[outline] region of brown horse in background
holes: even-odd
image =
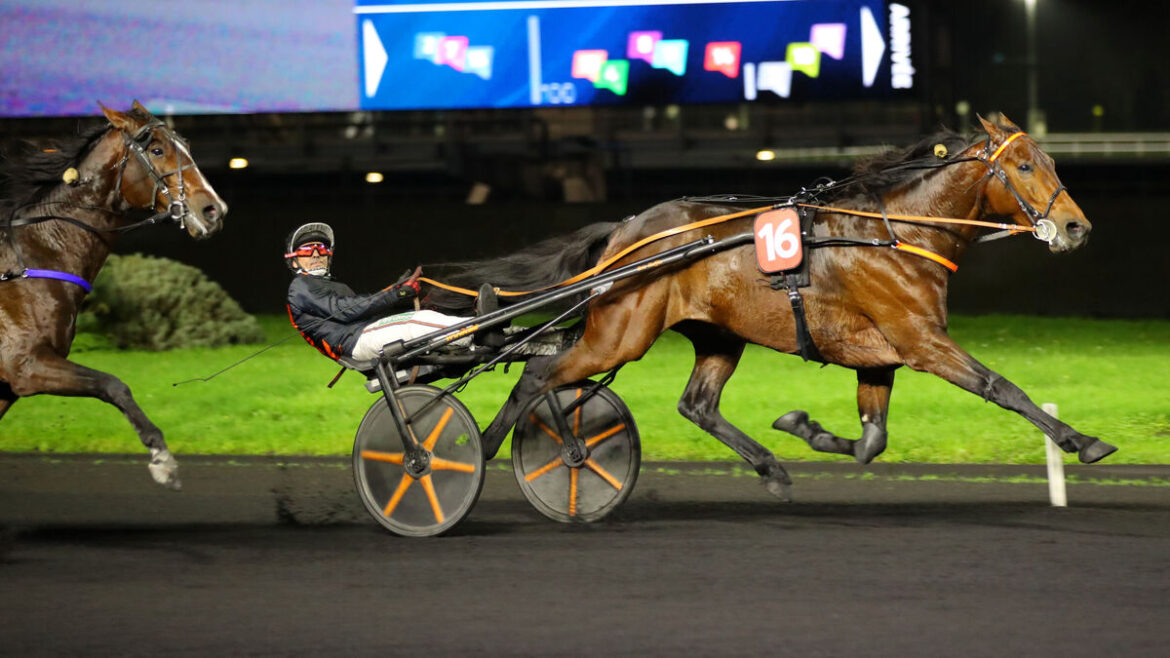
[[[930,373],[1025,417],[1084,463],[1096,462],[1117,448],[1078,432],[1042,411],[1019,388],[971,357],[948,336],[946,298],[950,272],[937,262],[895,249],[852,245],[809,249],[810,286],[801,289],[811,335],[822,361],[856,370],[861,437],[853,440],[828,432],[799,409],[780,416],[773,426],[804,439],[814,450],[851,455],[863,464],[872,461],[886,447],[888,407],[895,371],[903,365]],[[619,283],[590,303],[581,337],[564,353],[531,360],[501,411],[484,432],[486,453],[493,456],[531,397],[639,359],[663,331],[674,329],[693,342],[696,361],[678,411],[750,462],[771,492],[786,498],[791,479],[770,451],[724,419],[719,410],[720,394],[749,342],[792,354],[800,353],[793,310],[783,290],[774,290],[758,268],[751,244],[709,256],[666,273],[637,276]],[[834,208],[875,211],[878,219],[822,210],[814,218],[810,239],[846,236],[872,242],[894,238],[956,262],[985,231],[985,227],[924,221],[883,223],[881,213],[973,220],[1007,218],[1026,228],[1043,223],[1052,252],[1067,252],[1084,245],[1092,226],[1060,183],[1051,158],[1009,121],[997,125],[981,119],[987,137],[969,144],[951,132],[858,165],[851,185],[837,186],[818,201]],[[700,220],[736,212],[739,207],[682,200],[660,204],[623,223],[589,226],[561,243],[558,262],[554,240],[538,246],[526,272],[521,255],[466,265],[461,271],[504,288],[554,283],[561,276],[606,260],[644,237]],[[619,266],[699,238],[692,230],[640,247],[614,264]],[[751,216],[703,229],[718,239],[752,231]],[[560,269],[540,281],[535,268],[554,269]]]
[[[96,397],[120,409],[151,453],[150,474],[159,483],[178,490],[177,464],[158,429],[141,410],[126,385],[114,376],[67,361],[74,334],[77,314],[90,284],[98,274],[120,232],[164,221],[178,223],[193,239],[204,240],[220,230],[228,208],[196,167],[185,141],[136,102],[128,114],[102,108],[108,122],[52,148],[36,148],[27,144],[2,164],[7,191],[0,201],[0,418],[21,397],[43,394]],[[135,214],[151,216],[134,222]]]

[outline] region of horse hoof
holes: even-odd
[[[151,449],[151,460],[148,466],[149,473],[155,482],[169,489],[176,491],[181,490],[181,482],[178,477],[178,463],[168,450]]]
[[[855,460],[859,463],[865,465],[870,463],[886,449],[886,432],[873,424],[866,423],[863,427],[863,435],[854,445],[854,452]]]
[[[785,502],[792,502],[792,497],[791,493],[792,481],[790,477],[781,465],[774,460],[760,473],[761,479],[760,483],[769,493]]]
[[[1117,447],[1094,438],[1092,441],[1080,449],[1078,453],[1079,461],[1086,464],[1094,463],[1106,457],[1116,451]]]
[[[773,477],[761,480],[761,484],[768,492],[782,501],[789,503],[793,500],[791,491],[792,487],[791,483],[783,482]]]
[[[780,417],[774,421],[772,425],[773,429],[787,432],[793,434],[797,434],[798,429],[809,424],[809,416],[807,412],[800,410],[794,410]]]

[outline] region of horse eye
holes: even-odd
[[[1025,162],[1018,165],[1018,170],[1025,173],[1030,172],[1034,169],[1030,163]]]
[[[157,156],[161,156],[164,154],[164,150],[160,147],[155,147],[150,150],[150,151],[152,155]]]

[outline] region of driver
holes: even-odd
[[[358,295],[348,286],[333,279],[330,272],[335,241],[333,229],[323,222],[305,223],[288,235],[285,245],[285,261],[295,275],[288,289],[287,305],[290,320],[310,345],[336,361],[345,355],[361,361],[376,358],[383,345],[398,340],[409,340],[468,319],[427,310],[414,310],[413,300],[420,291],[420,266],[407,278],[370,295]],[[490,285],[485,284],[475,305],[480,314],[495,309]],[[471,337],[465,337],[451,342],[458,346],[470,345]]]

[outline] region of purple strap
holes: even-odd
[[[69,273],[51,270],[37,269],[26,269],[22,276],[29,278],[39,278],[54,279],[69,282],[77,285],[83,288],[87,293],[92,292],[92,285],[84,279],[78,276]]]

